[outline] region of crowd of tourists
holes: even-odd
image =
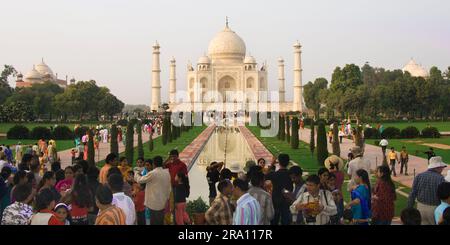
[[[76,158],[71,165],[61,169],[61,164],[48,148],[56,147],[56,142],[43,142],[34,145],[22,155],[17,167],[11,163],[11,148],[0,146],[0,219],[2,225],[182,225],[193,223],[186,209],[190,191],[189,178],[186,164],[180,160],[178,150],[172,150],[165,160],[161,155],[145,160],[140,158],[134,163],[112,153],[108,154],[102,167],[91,166],[83,157]],[[292,164],[288,154],[280,154],[269,162],[264,159],[247,161],[243,169],[233,165],[228,167],[222,162],[208,163],[206,177],[209,187],[209,208],[205,214],[206,224],[215,225],[390,225],[394,217],[397,194],[395,185],[391,178],[392,170],[387,163],[379,166],[373,171],[369,160],[364,157],[363,151],[358,145],[351,149],[351,157],[347,163],[338,156],[331,155],[324,162],[323,167],[314,172],[304,173],[300,165]],[[441,172],[447,166],[438,155],[429,159],[428,170],[415,176],[407,207],[401,211],[401,222],[407,225],[434,224],[450,224],[450,176],[444,177]],[[40,155],[46,156],[51,165],[41,165]],[[143,130],[152,130],[152,124],[145,126]],[[348,200],[344,202],[344,196],[349,196]]]

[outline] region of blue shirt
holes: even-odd
[[[369,191],[367,187],[363,185],[359,185],[356,189],[351,192],[351,199],[353,200],[357,198],[360,199],[360,203],[351,207],[354,219],[367,219],[371,217],[370,206],[370,201],[371,203]]]
[[[436,208],[434,213],[435,217],[436,224],[438,224],[439,221],[442,216],[445,209],[449,207],[450,207],[450,204],[441,201],[441,204]]]
[[[258,225],[260,224],[261,216],[261,210],[260,205],[256,199],[250,195],[251,194],[246,193],[237,200],[237,206],[233,216],[233,225]]]

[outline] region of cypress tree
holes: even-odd
[[[125,152],[125,156],[127,159],[128,163],[132,163],[134,159],[134,145],[133,147],[134,141],[134,120],[130,120],[127,125],[126,138]]]
[[[111,133],[110,148],[110,152],[115,154],[118,155],[118,140],[117,142],[118,135],[118,131],[117,126],[116,124],[112,124],[111,129]]]
[[[285,127],[285,118],[286,117],[282,116],[280,122],[279,121],[280,125],[280,140],[284,141],[286,136]]]
[[[298,130],[299,130],[298,118],[296,117],[295,116],[292,120],[292,129],[291,144],[291,148],[294,149],[298,149],[299,143],[299,134]]]
[[[141,121],[138,121],[136,125],[136,129],[138,134],[138,158],[143,158],[144,156],[144,152],[142,138],[142,125]]]
[[[89,129],[88,134],[88,156],[87,160],[89,165],[91,166],[95,166],[95,154],[94,143],[93,130],[91,129]]]
[[[153,132],[150,132],[149,137],[149,150],[150,152],[153,151],[154,147],[153,140],[152,134],[153,136]]]
[[[310,147],[311,155],[315,154],[314,153],[315,147],[315,124],[313,119],[311,119],[311,123],[310,126],[311,130],[310,141]]]
[[[162,144],[165,145],[168,143],[168,131],[167,116],[165,113],[164,116],[162,126],[163,127],[162,130]]]
[[[290,127],[291,125],[289,116],[287,116],[286,119],[286,140],[289,144],[290,142]]]
[[[167,120],[168,134],[168,142],[171,143],[173,139],[173,126],[171,122],[170,115],[169,115]]]
[[[327,143],[327,139],[325,125],[323,121],[319,121],[318,125],[317,134],[317,160],[319,165],[324,165],[324,162],[325,160],[328,156]]]
[[[340,149],[339,136],[338,132],[339,132],[338,128],[338,124],[339,123],[335,122],[333,124],[333,144],[332,142],[333,150],[333,154],[337,156],[340,156]]]

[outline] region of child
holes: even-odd
[[[144,163],[144,169],[142,171],[141,175],[144,176],[149,172],[153,169],[152,168],[153,160],[151,159],[147,159]]]
[[[73,183],[74,170],[73,167],[69,166],[65,168],[64,173],[64,179],[58,182],[55,187],[56,188],[58,192],[62,193],[67,191],[72,187]],[[61,195],[65,196],[62,194],[61,194]]]
[[[75,159],[75,157],[77,150],[74,148],[71,149],[71,154],[72,164],[73,166]]]
[[[180,170],[175,177],[176,184],[175,189],[175,198],[174,196],[175,204],[175,212],[176,224],[178,225],[182,225],[189,224],[190,222],[189,216],[186,211],[186,199],[189,195],[190,189],[188,177],[182,172]]]
[[[35,200],[35,204],[37,212],[32,216],[31,221],[31,225],[64,225],[64,223],[59,220],[55,212],[52,211],[55,206],[55,197],[53,193],[47,188],[40,191]]]
[[[139,187],[139,188],[138,192],[133,195],[134,198],[133,199],[135,206],[136,211],[137,223],[139,225],[146,225],[145,208],[144,204],[145,196],[145,188],[146,184],[141,184],[137,186]]]
[[[344,205],[343,200],[343,196],[340,190],[337,188],[336,183],[336,177],[334,173],[329,173],[329,178],[328,176],[327,184],[328,190],[332,193],[337,209],[337,214],[333,216],[330,217],[330,223],[334,225],[340,224],[340,221],[343,214]]]
[[[131,168],[128,164],[126,157],[120,157],[118,169],[119,169],[123,177],[124,181],[127,181],[128,170],[129,171],[131,170]]]
[[[351,192],[351,199],[353,200],[346,205],[346,209],[352,209],[354,223],[360,225],[368,225],[368,222],[371,217],[371,190],[369,178],[367,171],[363,169],[359,169],[356,173],[355,181],[357,185]]]
[[[55,212],[58,219],[66,225],[70,225],[70,219],[71,219],[69,210],[68,206],[64,203],[60,203],[55,206],[54,211]]]

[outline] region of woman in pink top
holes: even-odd
[[[73,168],[70,166],[69,166],[65,168],[65,179],[62,180],[57,183],[55,187],[58,192],[65,192],[71,188],[73,184],[73,180],[74,172]]]

